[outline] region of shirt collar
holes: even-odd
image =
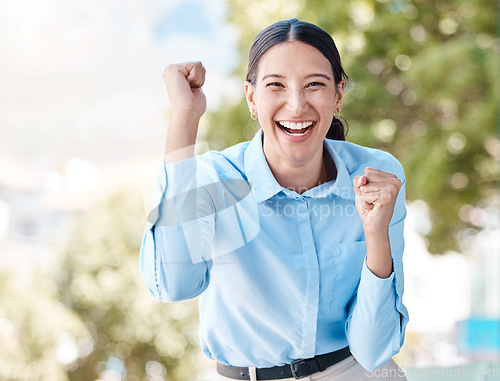
[[[252,191],[257,202],[259,203],[268,199],[282,190],[282,188],[274,177],[270,169],[264,154],[262,144],[262,136],[263,132],[260,128],[249,144],[244,154],[244,163],[246,175],[251,185]]]
[[[330,183],[324,184],[329,186],[325,189],[324,193],[332,193],[342,198],[347,199],[355,199],[353,184],[352,180],[345,163],[334,148],[334,143],[338,143],[342,144],[344,142],[338,141],[334,141],[326,139],[324,141],[324,147],[330,154],[335,164],[337,172],[337,176],[336,181]]]
[[[245,171],[252,188],[252,191],[257,202],[262,202],[270,198],[284,189],[277,182],[270,169],[264,154],[262,144],[262,139],[263,133],[260,128],[249,144],[244,154],[244,161]],[[345,199],[354,199],[354,191],[352,181],[345,164],[333,147],[331,141],[325,139],[324,146],[330,154],[335,164],[337,171],[337,176],[336,180],[313,188],[303,193],[303,196],[314,197],[325,197],[330,194],[334,194]]]

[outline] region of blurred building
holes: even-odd
[[[96,165],[88,161],[77,159],[70,159],[59,166],[43,173],[36,172],[13,159],[0,159],[0,270],[13,271],[16,275],[17,283],[25,288],[30,286],[29,278],[33,270],[39,268],[47,268],[55,264],[58,245],[65,240],[71,228],[71,222],[74,216],[83,213],[94,200],[85,192],[96,185],[99,172]]]
[[[473,361],[500,361],[500,226],[495,224],[498,220],[498,216],[494,211],[490,217],[486,216],[489,220],[488,226],[484,227],[477,235],[471,238],[468,250],[470,252],[472,279],[471,290],[471,312],[469,317],[458,324],[459,340],[459,350]]]
[[[500,365],[500,260],[499,241],[500,232],[495,215],[489,216],[489,226],[484,226],[465,240],[464,253],[451,252],[441,255],[432,255],[427,252],[425,241],[425,228],[429,223],[425,204],[418,201],[408,205],[408,215],[405,233],[406,247],[404,258],[405,280],[405,290],[404,301],[410,313],[410,321],[407,328],[407,335],[400,357],[400,363],[418,367],[453,367],[470,364],[487,362]]]
[[[52,250],[48,241],[48,231],[59,225],[63,225],[63,221],[58,221],[58,216],[44,209],[41,202],[42,189],[40,175],[12,159],[2,158],[0,162],[0,271],[14,272],[19,285],[29,284],[29,274],[32,269],[44,265],[48,265]]]
[[[138,198],[143,198],[145,204],[151,204],[152,186],[161,158],[140,157],[115,162],[106,166],[97,164],[88,160],[71,158],[41,173],[35,171],[12,159],[0,159],[0,269],[14,270],[20,274],[27,274],[39,267],[45,268],[55,264],[57,251],[65,241],[71,231],[75,217],[88,211],[90,207],[121,189],[127,189],[135,192]],[[19,283],[25,283],[21,275]]]

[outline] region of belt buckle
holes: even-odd
[[[306,377],[316,372],[316,368],[315,370],[311,363],[314,361],[319,365],[317,358],[313,357],[315,358],[305,359],[301,359],[294,361],[290,364],[291,371],[294,378],[297,379],[301,379]]]

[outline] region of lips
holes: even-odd
[[[284,132],[289,135],[294,136],[301,136],[306,134],[315,124],[313,121],[299,122],[279,121],[275,124]]]

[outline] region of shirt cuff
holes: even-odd
[[[380,278],[373,273],[372,272],[366,263],[366,256],[363,262],[363,268],[361,271],[361,283],[366,283],[366,287],[371,288],[378,290],[384,290],[384,288],[393,292],[394,292],[394,288],[393,284],[394,278],[394,269],[388,278]]]
[[[212,158],[208,155],[200,156],[196,155],[179,161],[166,164],[162,163],[162,167],[159,172],[155,185],[154,194],[154,207],[148,218],[151,225],[170,226],[176,227],[181,223],[192,221],[197,219],[197,206],[201,200],[200,190],[209,187],[218,181],[218,178]]]
[[[169,199],[185,192],[188,192],[196,187],[196,156],[192,156],[177,162],[169,163],[164,165],[164,186],[163,190],[165,193],[164,198]]]
[[[363,310],[370,316],[376,317],[378,321],[385,318],[383,317],[393,317],[395,309],[395,298],[396,294],[394,278],[394,270],[388,278],[379,278],[368,268],[365,257],[363,265],[360,282],[358,290],[358,304],[363,304]]]

